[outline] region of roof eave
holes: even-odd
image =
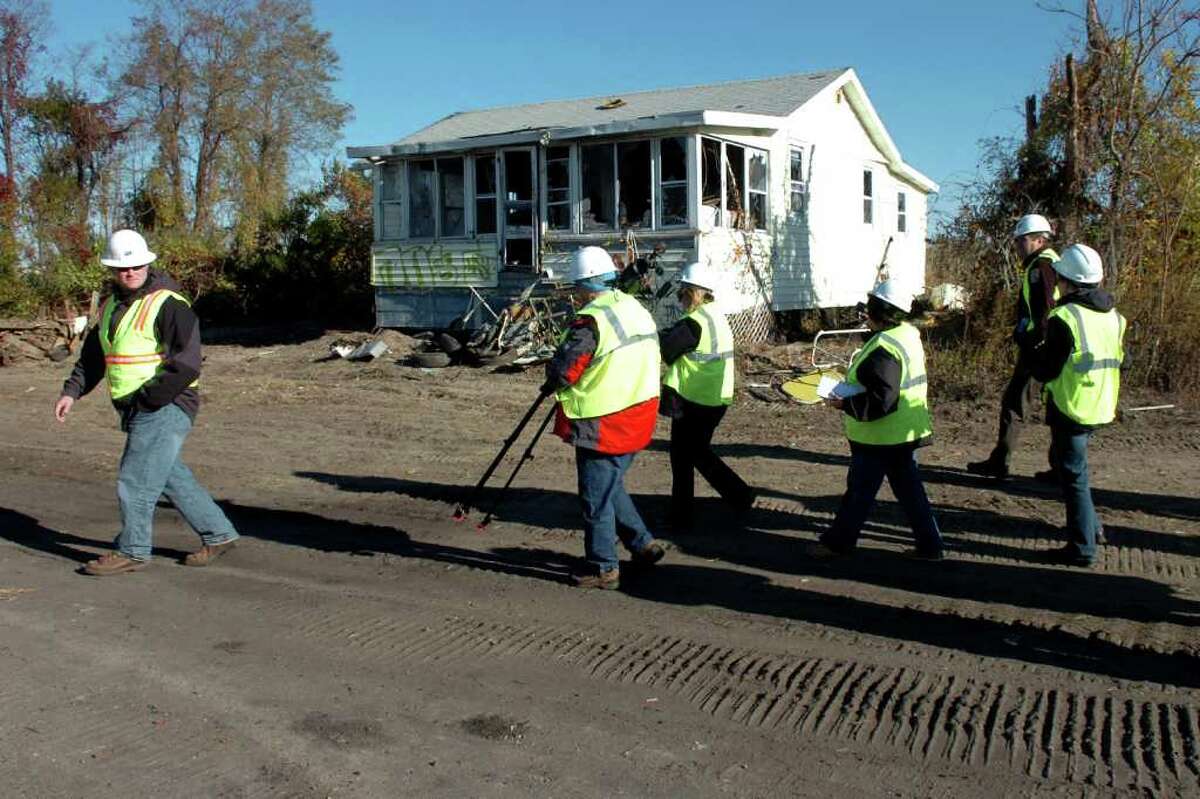
[[[884,156],[891,171],[917,188],[928,193],[938,192],[939,188],[936,183],[904,162],[897,147],[885,128],[881,119],[866,94],[853,69],[848,69],[840,81],[835,82],[836,87],[843,91],[871,140]]]

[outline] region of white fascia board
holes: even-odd
[[[718,111],[705,111],[702,115],[702,124],[705,126],[773,132],[778,131],[786,125],[787,118],[768,115]]]
[[[831,86],[834,90],[841,90],[855,112],[871,140],[887,159],[889,169],[892,173],[926,193],[938,192],[939,185],[904,162],[895,143],[891,138],[853,69],[848,69],[842,78]]]

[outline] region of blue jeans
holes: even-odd
[[[1087,447],[1092,431],[1074,432],[1051,425],[1051,446],[1052,462],[1057,470],[1066,507],[1066,531],[1069,545],[1079,557],[1090,561],[1096,558],[1096,536],[1100,525],[1095,511],[1089,483],[1089,471],[1087,457]]]
[[[577,446],[576,455],[579,494],[584,526],[586,559],[591,567],[602,573],[618,568],[618,555],[616,546],[618,537],[630,552],[640,551],[654,541],[653,537],[646,527],[624,486],[624,476],[633,462],[634,454],[610,455]]]
[[[864,447],[851,444],[851,461],[847,476],[847,491],[843,496],[833,524],[821,537],[821,542],[835,551],[848,552],[855,547],[863,525],[872,508],[885,475],[908,518],[916,540],[916,549],[923,553],[941,552],[943,547],[941,535],[921,480],[916,459],[916,447]]]
[[[238,539],[238,534],[226,516],[180,459],[180,451],[192,426],[191,418],[173,403],[152,412],[138,412],[129,421],[125,448],[120,462],[117,489],[123,527],[114,542],[119,553],[129,558],[145,561],[151,557],[153,516],[159,496],[165,494],[206,545],[215,545]]]

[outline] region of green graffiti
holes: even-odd
[[[492,250],[475,243],[462,249],[438,242],[406,245],[390,252],[377,254],[377,273],[380,285],[401,285],[421,288],[443,286],[458,286],[476,283],[495,283],[498,259]]]

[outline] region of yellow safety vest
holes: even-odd
[[[115,297],[110,296],[104,305],[100,320],[99,337],[105,359],[107,380],[112,398],[118,400],[134,393],[144,384],[161,372],[165,357],[162,345],[156,338],[155,321],[164,303],[171,297],[190,305],[186,298],[173,291],[162,289],[147,294],[134,300],[121,318],[115,331],[111,331],[111,321],[116,305]]]
[[[860,421],[844,414],[845,433],[850,441],[869,445],[892,445],[918,441],[932,434],[932,425],[927,400],[927,383],[924,354],[919,331],[911,324],[905,322],[886,331],[876,333],[854,357],[846,377],[846,383],[857,385],[857,369],[873,351],[881,347],[894,356],[901,366],[900,389],[897,408],[893,412],[873,421]]]
[[[650,313],[634,298],[617,289],[602,294],[580,310],[578,314],[592,317],[596,325],[598,340],[592,360],[576,383],[557,391],[556,398],[569,419],[587,419],[609,415],[658,396],[660,360],[656,325]]]
[[[731,405],[734,392],[734,344],[732,331],[725,316],[708,303],[698,307],[684,317],[695,320],[700,328],[700,339],[695,349],[677,358],[667,369],[663,382],[689,401],[706,406]]]
[[[1115,418],[1120,386],[1120,368],[1124,358],[1123,341],[1127,322],[1114,308],[1103,313],[1072,302],[1055,308],[1048,316],[1062,320],[1072,332],[1074,344],[1071,354],[1059,375],[1044,386],[1044,394],[1052,398],[1059,411],[1077,423],[1085,425],[1100,425],[1109,423]]]
[[[1027,322],[1025,327],[1026,331],[1033,330],[1039,322],[1033,319],[1032,308],[1030,299],[1031,289],[1029,276],[1033,264],[1028,267],[1023,268],[1022,276],[1021,295]],[[1046,248],[1038,254],[1033,263],[1044,257],[1049,259],[1052,263],[1059,261],[1060,257],[1052,248]],[[1057,285],[1053,289],[1053,298],[1056,302],[1061,297]]]

